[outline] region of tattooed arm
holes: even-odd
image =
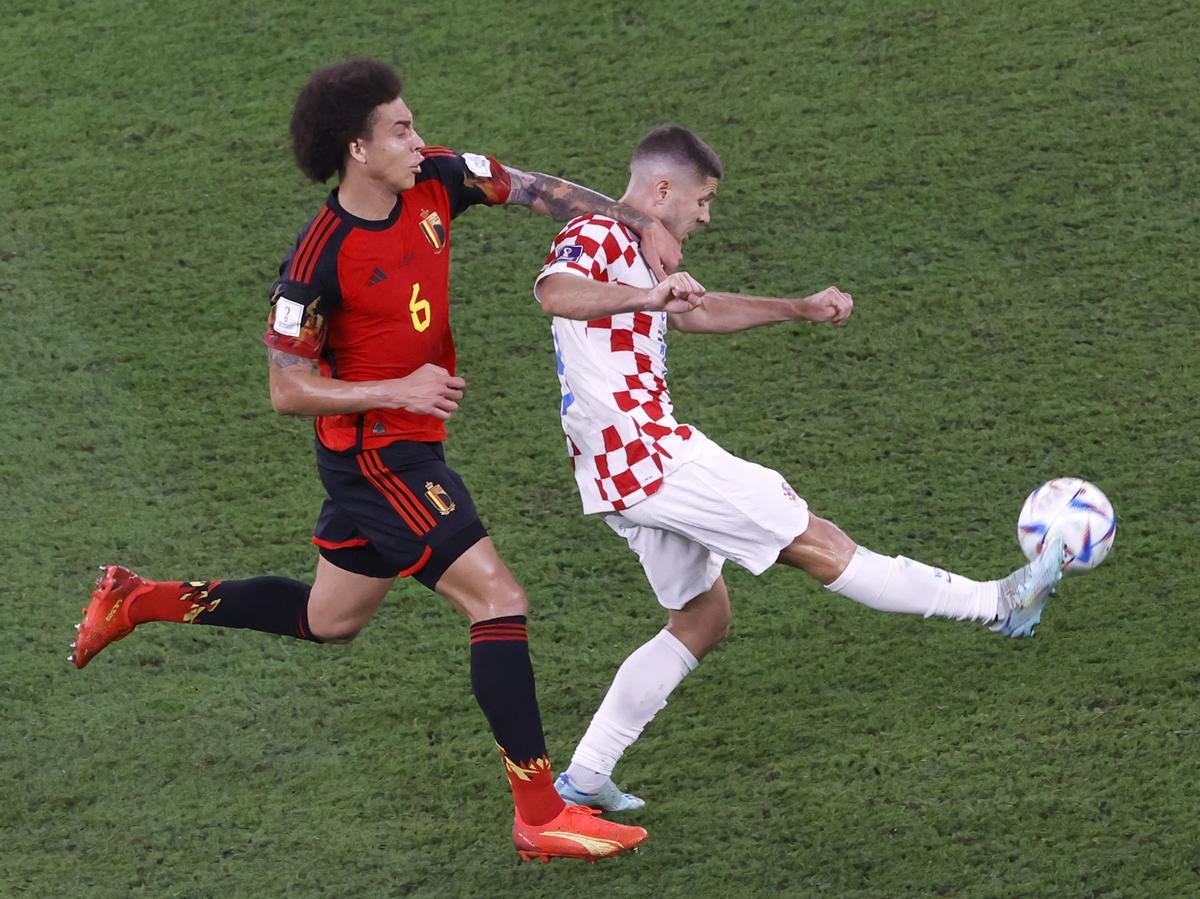
[[[462,398],[465,381],[448,373],[444,368],[428,363],[403,378],[354,382],[325,377],[314,371],[314,360],[269,348],[269,387],[272,406],[279,414],[312,416],[352,414],[380,408],[404,408],[415,413],[446,419],[458,408],[457,400]]]
[[[532,210],[560,221],[565,221],[582,214],[599,214],[615,219],[639,234],[642,252],[653,271],[661,280],[677,269],[682,259],[682,252],[679,241],[655,218],[628,205],[571,182],[552,176],[506,167],[511,179],[511,190],[508,203],[528,206]]]

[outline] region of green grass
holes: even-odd
[[[0,31],[0,287],[9,342],[1,367],[7,410],[0,422],[0,897],[608,896],[1179,897],[1200,893],[1196,752],[1200,673],[1195,648],[1198,459],[1196,246],[1200,240],[1198,13],[1186,2],[840,3],[474,4],[128,3],[14,1]],[[681,414],[733,451],[782,470],[812,506],[865,544],[987,578],[1018,562],[1012,527],[1024,493],[1046,478],[1074,473],[1100,482],[1122,517],[1116,551],[1097,573],[1066,582],[1033,642],[998,641],[974,627],[872,614],[789,572],[727,573],[736,609],[733,636],[681,689],[619,768],[620,780],[646,797],[647,851],[606,865],[518,865],[507,839],[508,801],[492,743],[469,692],[465,625],[423,587],[402,585],[355,645],[319,648],[255,634],[147,626],[80,674],[64,660],[94,565],[116,558],[154,577],[310,576],[315,557],[307,540],[320,498],[307,423],[270,412],[260,340],[274,267],[323,195],[289,161],[285,122],[308,71],[353,54],[396,63],[425,139],[621,192],[628,151],[649,127],[670,119],[694,127],[724,156],[727,172],[710,227],[689,244],[687,268],[711,288],[790,294],[837,284],[855,293],[857,311],[846,330],[795,327],[672,340],[673,393]],[[551,754],[563,764],[622,657],[663,622],[633,557],[601,523],[581,518],[561,446],[548,328],[528,289],[555,226],[519,210],[477,210],[456,222],[453,296],[462,371],[471,386],[447,448],[533,604],[533,649]]]

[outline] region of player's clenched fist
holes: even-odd
[[[451,375],[445,368],[431,363],[426,363],[406,377],[389,382],[394,388],[391,407],[404,408],[414,413],[428,415],[445,420],[458,409],[458,402],[463,396],[463,389],[467,383],[463,378]]]
[[[808,320],[815,322],[822,322],[827,321],[835,325],[843,325],[853,311],[853,299],[851,295],[832,286],[806,298],[806,302],[808,306]]]
[[[707,290],[687,272],[676,272],[660,282],[648,292],[648,310],[672,313],[683,313],[695,308]]]

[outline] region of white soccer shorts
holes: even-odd
[[[605,521],[636,552],[659,603],[667,609],[681,609],[692,599],[710,589],[720,575],[724,562],[729,559],[757,576],[775,563],[780,552],[809,527],[808,507],[778,472],[734,456],[704,437],[704,444],[694,459],[668,474],[660,491],[625,510],[605,515]]]

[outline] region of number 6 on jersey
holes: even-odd
[[[420,283],[414,283],[409,305],[413,326],[417,332],[423,332],[431,325],[431,307],[429,301],[419,297],[420,289]]]

